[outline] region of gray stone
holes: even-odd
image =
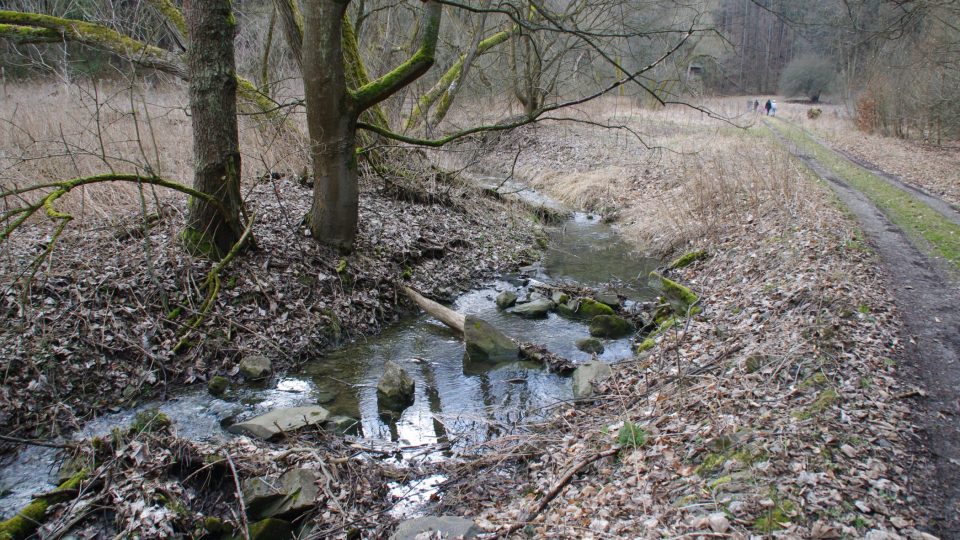
[[[270,359],[264,356],[258,355],[243,357],[239,365],[239,370],[242,376],[248,380],[259,380],[268,377],[272,371],[272,363]]]
[[[414,402],[415,396],[415,382],[406,371],[397,364],[391,361],[387,361],[384,366],[384,371],[377,385],[377,395],[380,408],[392,410],[401,411]]]
[[[229,385],[229,381],[227,378],[220,376],[213,376],[208,382],[207,387],[210,394],[218,397],[223,395],[226,391]]]
[[[595,337],[616,338],[625,337],[636,330],[630,322],[616,315],[599,315],[592,318],[589,327],[590,335]]]
[[[566,304],[570,299],[569,295],[561,291],[554,291],[551,296],[551,300],[554,304],[559,305]]]
[[[464,336],[467,354],[471,360],[477,360],[495,362],[517,360],[519,353],[519,348],[513,341],[487,322],[481,319],[468,315],[465,318],[465,329]]]
[[[550,310],[554,308],[554,303],[545,298],[541,298],[522,304],[518,304],[507,312],[526,318],[534,319],[537,318],[545,318]]]
[[[518,297],[514,292],[510,291],[504,291],[497,295],[496,300],[496,304],[499,309],[506,309],[513,306],[516,302]]]
[[[286,472],[278,478],[258,477],[247,480],[243,483],[244,502],[248,517],[255,520],[273,517],[294,518],[308,511],[314,507],[319,494],[317,483],[319,477],[312,470],[298,468]]]
[[[266,440],[276,437],[282,434],[292,432],[308,426],[321,424],[329,418],[330,414],[325,408],[318,406],[305,406],[274,410],[268,413],[243,422],[236,423],[227,428],[230,433],[247,435]]]
[[[331,417],[324,425],[324,428],[337,434],[342,435],[348,434],[351,435],[358,435],[360,431],[360,421],[355,418],[339,415]]]
[[[576,341],[575,344],[578,349],[589,354],[602,354],[604,351],[603,343],[597,338],[583,338]]]
[[[615,309],[619,307],[621,304],[619,297],[615,291],[609,290],[605,290],[598,293],[595,297],[597,301]]]
[[[292,526],[289,522],[282,520],[273,518],[269,518],[250,524],[247,537],[251,540],[284,540],[293,538],[293,530]],[[243,538],[242,534],[239,538]]]
[[[445,539],[468,538],[474,538],[482,532],[472,520],[456,516],[426,516],[401,522],[395,531],[388,539],[393,540],[414,540],[418,538],[441,538]],[[425,533],[429,534],[421,536]]]
[[[599,361],[592,361],[579,366],[574,372],[572,377],[573,381],[573,393],[575,398],[586,398],[592,396],[594,392],[594,384],[602,381],[612,376],[612,370],[609,365]]]

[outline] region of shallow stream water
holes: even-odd
[[[128,425],[137,411],[154,407],[173,418],[178,435],[195,440],[214,440],[232,437],[220,427],[224,419],[249,417],[278,408],[320,403],[334,414],[358,418],[363,445],[400,449],[400,458],[443,459],[455,453],[479,451],[477,445],[493,437],[522,430],[557,404],[572,398],[571,381],[526,361],[477,366],[465,359],[463,341],[442,324],[425,315],[401,321],[379,335],[346,346],[304,366],[301,371],[277,379],[267,388],[240,387],[220,399],[210,396],[204,387],[190,389],[167,401],[147,404],[135,409],[101,417],[87,425],[76,437],[107,434],[113,427]],[[459,296],[454,309],[481,317],[517,340],[545,345],[550,351],[580,363],[592,357],[576,349],[575,340],[589,336],[586,322],[569,320],[550,312],[548,319],[530,320],[497,310],[494,299],[500,291],[509,289],[524,298],[531,280],[609,288],[633,301],[648,299],[655,293],[638,286],[658,261],[634,257],[613,230],[592,215],[576,214],[551,232],[551,244],[542,263],[524,270],[522,275],[506,276]],[[55,449],[30,447],[0,463],[0,519],[10,516],[30,500],[31,495],[53,488],[58,460]],[[377,407],[376,384],[387,360],[400,364],[416,382],[416,400],[395,419],[382,417]],[[392,491],[402,501],[395,510],[398,514],[412,514],[420,501],[428,498],[444,478],[438,476],[418,480],[416,484],[394,485]],[[632,356],[630,339],[604,340],[605,351],[598,358],[611,363]]]

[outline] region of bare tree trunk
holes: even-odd
[[[421,76],[434,62],[442,11],[442,5],[432,0],[423,1],[423,17],[419,49],[406,61],[381,77],[354,90],[348,90],[343,55],[343,41],[345,13],[349,2],[345,0],[314,0],[304,4],[303,65],[304,87],[314,175],[314,196],[309,218],[311,233],[315,239],[345,251],[352,249],[357,230],[359,198],[357,161],[355,147],[358,118],[361,113],[374,107]]]
[[[235,20],[232,13],[230,0],[192,0],[186,4],[186,18],[190,40],[187,65],[190,76],[189,91],[192,116],[195,169],[194,189],[212,195],[221,202],[225,212],[208,203],[196,198],[191,198],[186,230],[181,235],[188,249],[193,253],[216,259],[222,258],[240,238],[243,229],[238,218],[241,206],[240,183],[241,161],[239,150],[236,111],[237,82],[235,74],[234,51]]]
[[[308,128],[310,135],[314,177],[314,196],[309,220],[313,237],[325,243],[341,249],[351,249],[355,237],[358,219],[358,178],[355,148],[357,112],[355,104],[347,91],[341,42],[341,30],[347,3],[328,0],[306,2],[304,13],[304,30],[303,69]]]

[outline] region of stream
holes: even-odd
[[[248,418],[278,408],[320,404],[335,414],[359,419],[358,441],[366,447],[383,447],[394,451],[389,460],[401,466],[404,461],[448,459],[460,453],[476,453],[480,444],[494,437],[521,432],[532,422],[544,418],[551,407],[572,398],[571,379],[547,372],[541,365],[522,361],[476,365],[465,359],[463,341],[438,321],[424,314],[398,322],[379,335],[349,344],[303,366],[299,372],[274,379],[267,387],[236,386],[221,399],[211,396],[204,385],[190,388],[168,400],[146,404],[130,410],[101,416],[73,435],[76,439],[107,434],[113,427],[129,425],[136,412],[155,407],[173,419],[175,432],[181,437],[205,442],[232,438],[221,426],[233,420]],[[536,343],[579,364],[593,357],[575,348],[575,340],[589,336],[587,321],[571,320],[550,312],[547,319],[528,320],[497,309],[494,299],[501,290],[513,290],[521,299],[528,294],[530,282],[558,283],[603,288],[627,298],[625,309],[657,293],[637,285],[660,261],[630,256],[630,248],[622,242],[613,229],[594,216],[578,213],[550,231],[550,244],[542,262],[480,286],[461,295],[453,306],[457,311],[477,315],[518,341]],[[54,489],[60,458],[54,448],[28,447],[0,462],[0,520],[15,514],[33,495]],[[382,418],[377,408],[376,385],[386,361],[393,361],[405,369],[416,382],[416,400],[395,419]],[[400,518],[422,513],[424,505],[445,478],[439,475],[389,487],[398,501],[393,513]],[[632,357],[630,337],[604,340],[604,352],[597,357],[609,363]]]

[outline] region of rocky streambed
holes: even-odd
[[[466,354],[462,338],[426,314],[400,322],[379,335],[345,346],[303,366],[299,372],[276,377],[260,358],[251,359],[243,369],[246,384],[217,380],[207,388],[192,388],[167,400],[102,416],[74,435],[79,438],[105,434],[132,421],[138,413],[155,408],[172,420],[174,432],[181,438],[208,443],[241,435],[270,440],[306,426],[318,426],[344,435],[372,457],[400,465],[444,460],[481,451],[478,445],[491,438],[523,432],[532,420],[544,417],[553,406],[591,393],[591,381],[610,373],[604,365],[633,357],[635,329],[664,322],[664,316],[653,322],[650,303],[663,289],[647,287],[648,275],[660,262],[633,256],[614,231],[595,215],[575,214],[552,229],[547,253],[542,262],[473,289],[457,298],[452,308],[482,320],[519,342],[535,343],[581,367],[572,377],[547,370],[543,365],[518,358],[507,361],[479,361]],[[60,456],[53,448],[29,447],[4,462],[0,477],[0,517],[10,517],[36,494],[55,487]],[[412,482],[391,483],[395,517],[423,516],[444,478],[438,475]],[[378,389],[385,366],[401,370],[410,387],[408,396],[397,403],[387,405]],[[248,505],[258,506],[257,517],[278,516],[289,510],[289,497],[274,513],[270,502],[258,499],[256,485],[244,485]],[[281,484],[297,484],[304,475],[276,479]]]

